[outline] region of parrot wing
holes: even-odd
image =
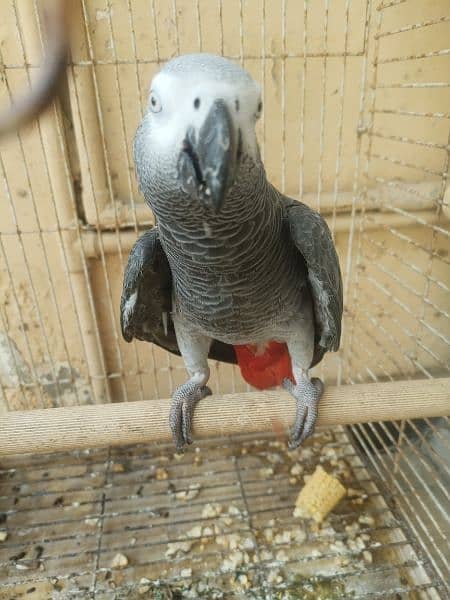
[[[159,239],[158,229],[155,227],[142,235],[135,243],[130,253],[124,274],[123,287],[120,308],[120,318],[122,334],[126,342],[131,342],[133,338],[153,343],[174,354],[180,355],[171,314],[172,310],[172,277],[168,261]],[[234,364],[237,362],[233,347],[213,339],[208,358]]]
[[[341,325],[343,310],[343,293],[342,280],[338,257],[335,248],[330,231],[325,221],[319,214],[300,202],[284,198],[290,236],[306,265],[314,306],[316,329],[316,345],[312,367],[320,361],[326,351],[337,351],[340,345]]]

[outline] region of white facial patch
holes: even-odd
[[[241,133],[243,146],[247,152],[256,155],[257,149],[257,144],[255,132],[255,115],[259,101],[260,93],[260,86],[253,81],[224,82],[209,78],[203,74],[195,74],[191,76],[160,72],[154,78],[151,85],[151,90],[157,95],[162,108],[159,113],[149,113],[152,120],[152,143],[158,146],[161,151],[180,148],[189,126],[197,131],[201,128],[213,103],[218,99],[222,99],[227,105],[236,127]]]

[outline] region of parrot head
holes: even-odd
[[[180,189],[192,199],[217,212],[221,209],[228,192],[236,180],[242,159],[260,162],[255,126],[262,110],[261,92],[259,86],[245,70],[231,61],[218,56],[206,54],[189,54],[172,59],[156,74],[151,83],[146,120],[145,150],[154,156],[163,157],[154,168],[152,178],[165,177],[164,185]],[[164,174],[160,173],[162,163]]]

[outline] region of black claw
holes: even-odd
[[[292,428],[290,432],[290,439],[288,445],[289,449],[295,449],[314,433],[314,427],[317,416],[317,404],[323,392],[323,384],[321,380],[317,378],[313,378],[310,383],[306,381],[301,382],[300,385],[295,385],[289,380],[283,381],[283,386],[293,395],[296,400],[297,405],[296,410],[296,417]]]
[[[178,387],[173,396],[169,419],[169,423],[177,453],[182,452],[184,446],[192,444],[193,440],[191,435],[192,417],[197,402],[207,395],[213,394],[208,386],[201,387],[189,382]]]

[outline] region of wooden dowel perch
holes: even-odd
[[[171,439],[168,423],[170,400],[153,400],[124,403],[69,407],[11,412],[0,419],[0,455],[65,451],[69,450],[147,442],[166,442]],[[321,401],[318,426],[331,426],[385,420],[396,420],[450,415],[450,377],[432,380],[423,380],[335,387],[327,388]],[[288,428],[294,419],[295,405],[293,398],[284,391],[270,391],[207,397],[197,405],[194,422],[194,438],[254,432],[266,432]]]

